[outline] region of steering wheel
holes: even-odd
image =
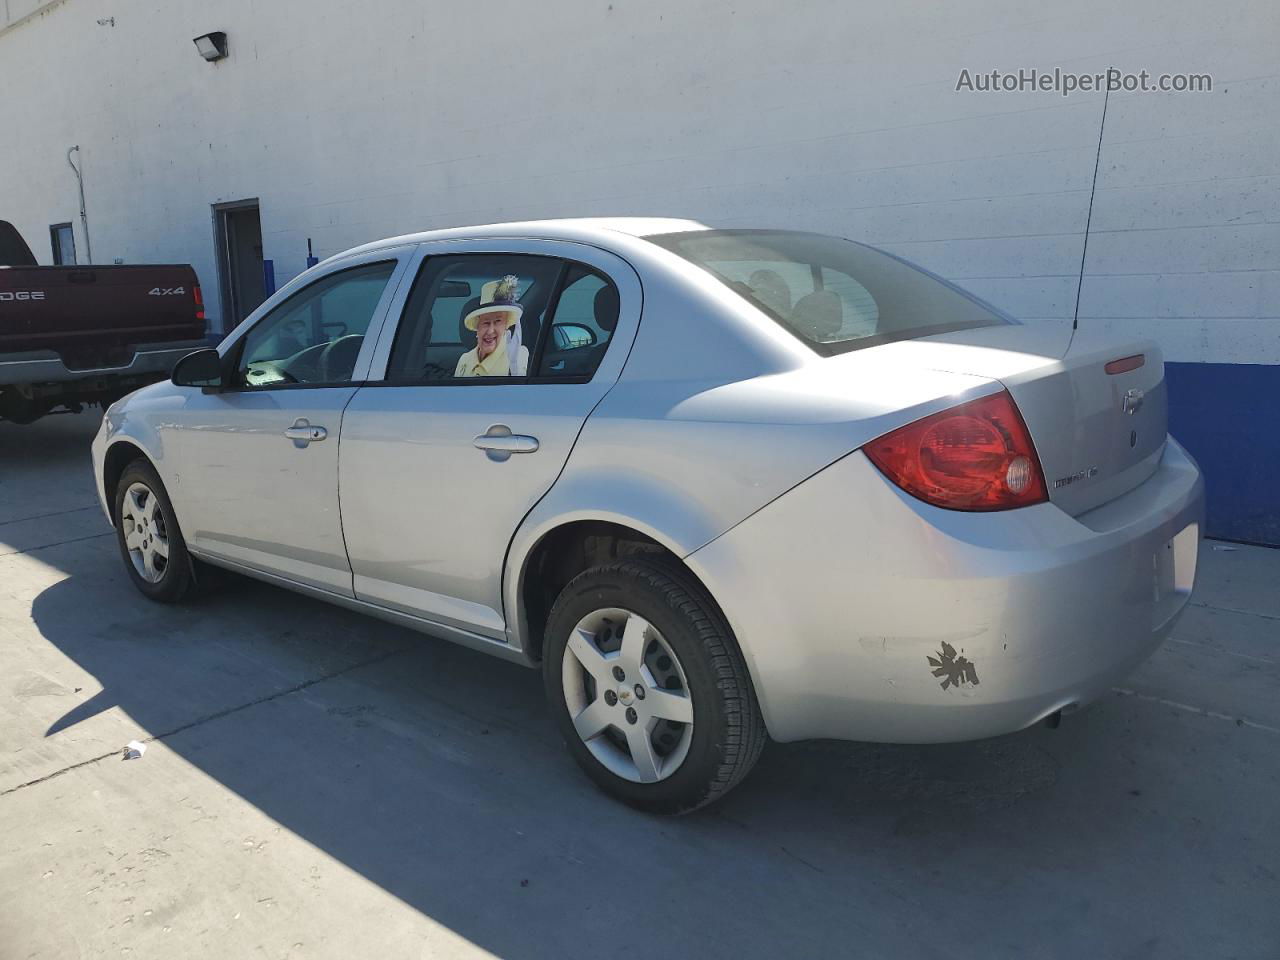
[[[328,343],[319,354],[317,365],[320,372],[320,379],[326,382],[349,379],[364,338],[363,334],[346,334]],[[342,362],[342,370],[333,369],[335,357]],[[341,356],[344,350],[350,353],[349,358]]]

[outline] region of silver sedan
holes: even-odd
[[[1204,503],[1198,467],[1166,431],[1165,381],[1157,344],[1100,339],[1047,324],[1023,324],[928,272],[874,248],[826,236],[774,230],[719,230],[682,220],[539,221],[439,231],[385,240],[337,255],[291,281],[212,349],[185,357],[172,376],[111,406],[93,445],[95,478],[132,582],[152,600],[179,601],[221,566],[540,669],[549,701],[572,756],[606,792],[645,810],[681,813],[715,800],[741,781],[768,737],[933,742],[994,736],[1058,717],[1093,700],[1153,651],[1169,631],[1192,591]]]

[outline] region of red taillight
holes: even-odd
[[[201,289],[198,283],[193,285],[194,302],[196,309],[196,318],[200,320],[205,320],[205,315],[204,304]]]
[[[1007,390],[954,407],[904,426],[866,445],[862,450],[887,477],[906,492],[933,505],[954,510],[981,511],[1012,509],[1048,500],[1043,472],[1027,427]]]

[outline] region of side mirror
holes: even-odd
[[[171,376],[171,381],[177,386],[189,386],[218,389],[223,385],[222,359],[215,349],[202,349],[187,355],[177,362]]]
[[[596,345],[597,341],[596,334],[588,327],[582,324],[569,322],[555,324],[553,328],[559,349],[566,350]]]

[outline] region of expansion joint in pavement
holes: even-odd
[[[106,537],[115,535],[114,530],[85,536],[70,538],[56,542],[43,544],[23,549],[11,550],[0,552],[0,557],[14,556],[33,553],[37,551],[68,544]]]
[[[162,733],[142,738],[140,742],[148,744],[168,738],[188,730],[274,700],[280,699],[322,683],[361,669],[381,663],[410,649],[410,645],[406,645],[320,676],[302,682],[293,686],[226,709],[209,714]],[[122,756],[120,750],[115,750],[74,763],[27,782],[0,791],[1,797],[47,782],[64,774],[109,758]]]

